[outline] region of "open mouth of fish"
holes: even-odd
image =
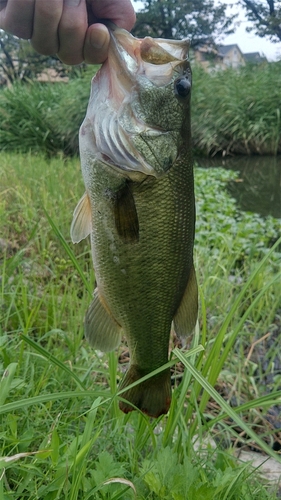
[[[154,39],[150,37],[146,37],[143,39],[138,39],[132,36],[128,36],[128,32],[118,28],[113,28],[110,33],[112,42],[110,46],[109,59],[112,66],[112,73],[111,78],[115,76],[124,87],[123,91],[131,91],[132,84],[139,76],[144,76],[156,86],[163,86],[168,84],[174,76],[175,67],[178,67],[179,75],[184,68],[187,58],[189,43],[187,40],[176,40]]]
[[[189,44],[188,40],[175,40],[153,39],[149,37],[138,39],[127,32],[112,25],[110,29],[111,40],[109,50],[108,58],[93,80],[91,96],[86,118],[81,128],[80,137],[81,142],[86,139],[89,152],[102,162],[108,165],[122,170],[124,174],[128,173],[132,177],[133,173],[158,176],[156,167],[149,164],[138,150],[135,144],[135,137],[140,135],[151,144],[151,140],[168,131],[159,126],[152,125],[141,119],[141,104],[139,96],[141,88],[149,89],[149,87],[164,87],[181,78],[189,69],[189,63],[187,59]],[[175,156],[172,161],[176,160]]]

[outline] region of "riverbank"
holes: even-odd
[[[84,339],[83,317],[91,299],[94,280],[88,239],[75,246],[70,243],[69,229],[73,210],[83,191],[79,160],[55,158],[47,160],[41,155],[2,154],[0,169],[1,182],[0,257],[2,270],[0,294],[1,314],[0,349],[0,370],[5,374],[0,383],[0,408],[2,436],[0,465],[6,469],[0,476],[0,492],[16,500],[33,498],[36,491],[38,498],[121,498],[125,500],[185,500],[189,498],[216,500],[221,497],[230,500],[276,500],[277,485],[267,485],[252,469],[235,458],[235,449],[256,448],[279,460],[276,452],[281,442],[280,428],[267,419],[274,414],[280,395],[280,353],[281,331],[276,327],[281,308],[279,284],[280,276],[278,247],[271,249],[279,230],[279,220],[240,212],[233,198],[228,195],[226,188],[236,177],[235,173],[220,169],[195,169],[197,216],[195,262],[200,290],[200,330],[189,341],[189,350],[173,351],[173,398],[169,415],[153,421],[137,412],[125,416],[117,409],[117,389],[123,368],[116,362],[122,349],[108,355],[93,351]],[[216,439],[216,454],[210,447],[198,454],[194,441],[204,441],[206,436]],[[184,374],[177,368],[180,360],[185,366]]]
[[[239,155],[228,157],[222,158],[218,156],[214,158],[195,158],[195,166],[199,166],[207,169],[222,167],[225,169],[235,171],[238,175],[235,179],[227,184],[227,190],[231,196],[233,196],[237,202],[239,209],[259,214],[263,216],[271,215],[277,218],[281,218],[281,156],[261,156],[255,155],[251,156]]]
[[[277,155],[281,153],[281,107],[280,103],[281,87],[281,61],[275,63],[256,65],[247,65],[237,70],[230,68],[224,71],[207,74],[199,67],[194,70],[192,110],[192,128],[195,151],[208,156],[219,154],[223,156],[237,154]]]
[[[208,74],[201,67],[193,66],[193,84],[191,108],[193,144],[194,154],[203,156],[243,154],[272,155],[281,154],[281,109],[280,105],[281,85],[281,61],[264,65],[248,65],[238,70],[231,69]],[[90,67],[78,78],[71,80],[67,84],[59,83],[54,84],[34,82],[26,85],[18,84],[0,92],[0,151],[41,152],[49,157],[57,154],[74,155],[78,154],[78,131],[85,115],[90,93],[90,81],[97,67]]]

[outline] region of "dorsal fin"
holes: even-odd
[[[70,233],[71,237],[73,243],[78,243],[85,238],[90,234],[92,230],[91,209],[90,200],[86,191],[79,201],[74,211],[73,216]]]

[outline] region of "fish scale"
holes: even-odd
[[[177,334],[188,335],[193,331],[197,316],[197,288],[193,260],[193,251],[195,216],[193,173],[190,139],[190,69],[186,58],[187,42],[178,41],[177,58],[172,57],[176,41],[171,42],[171,53],[167,56],[169,41],[165,41],[165,50],[161,40],[144,39],[146,50],[149,45],[149,64],[143,59],[136,61],[140,68],[140,76],[135,72],[131,73],[125,65],[128,58],[124,57],[124,52],[137,48],[129,55],[141,54],[142,42],[120,28],[112,30],[108,62],[100,70],[101,74],[92,82],[92,93],[86,117],[80,130],[80,154],[86,194],[75,210],[71,233],[74,243],[90,232],[93,258],[97,287],[85,319],[85,334],[92,346],[102,350],[112,350],[117,346],[123,333],[127,339],[130,353],[130,366],[119,387],[125,389],[119,407],[125,412],[138,408],[149,415],[156,417],[168,411],[171,398],[170,371],[166,370],[131,389],[130,384],[166,363],[168,359],[169,340],[172,321]],[[106,114],[99,118],[99,104],[109,106],[106,115],[111,116],[109,123],[114,123],[114,136],[109,140],[118,141],[118,123],[125,139],[118,147],[122,148],[128,142],[138,153],[138,165],[131,164],[126,150],[109,160],[101,153],[107,147],[98,148],[92,134]],[[155,69],[142,69],[146,64],[152,65],[154,46],[157,46],[158,81],[154,81]],[[123,65],[125,69],[120,82],[116,68]],[[177,80],[181,81],[178,90],[187,89],[186,95],[177,95]],[[119,84],[118,99],[111,91]],[[127,112],[132,94],[132,112]],[[169,67],[166,62],[169,57],[174,63]],[[99,136],[99,141],[106,137],[105,133]],[[165,64],[160,64],[162,52]],[[163,71],[163,85],[161,85],[161,71]],[[144,72],[152,76],[143,78]],[[179,58],[181,46],[183,57]]]

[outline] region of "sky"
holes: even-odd
[[[273,43],[267,39],[259,37],[251,33],[246,33],[246,27],[252,25],[247,20],[245,12],[241,6],[239,6],[237,1],[233,0],[221,0],[221,3],[234,4],[234,5],[228,12],[233,14],[238,12],[239,16],[237,19],[240,24],[235,30],[234,34],[227,36],[220,40],[220,43],[224,45],[233,44],[237,44],[243,53],[254,52],[258,52],[265,55],[269,61],[281,59],[281,43]],[[133,1],[134,8],[137,10],[143,6],[142,2],[138,1]]]
[[[221,3],[235,4],[232,9],[230,7],[228,12],[235,13],[239,12],[239,17],[236,19],[240,22],[240,26],[236,28],[235,33],[226,37],[222,40],[222,44],[226,45],[231,44],[237,44],[243,53],[252,52],[259,52],[265,55],[269,61],[281,59],[281,43],[274,43],[267,39],[256,36],[253,32],[251,33],[247,33],[246,28],[247,26],[251,26],[246,17],[244,9],[240,6],[236,5],[239,3],[232,0],[225,0]]]

